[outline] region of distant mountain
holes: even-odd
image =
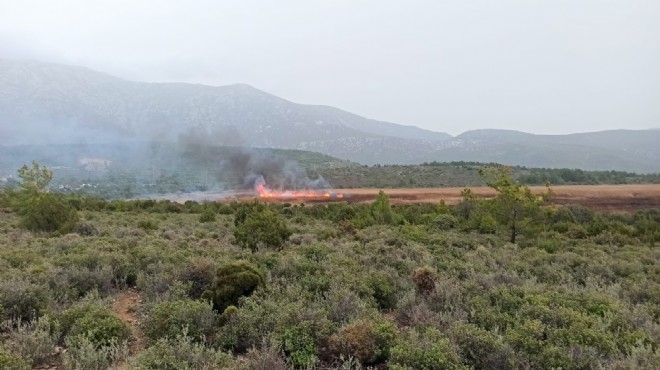
[[[215,87],[196,84],[172,83],[148,83],[128,81],[85,68],[54,64],[0,60],[0,145],[69,143],[78,144],[110,143],[152,140],[158,142],[185,141],[189,144],[224,145],[239,145],[313,151],[366,164],[410,164],[434,161],[453,161],[457,160],[491,162],[538,167],[562,167],[603,170],[621,170],[643,172],[660,172],[660,130],[627,131],[622,130],[566,135],[537,135],[505,130],[479,130],[467,132],[456,137],[415,127],[368,119],[333,107],[297,104],[243,84]]]
[[[592,170],[619,170],[644,173],[660,172],[660,130],[619,130],[563,135],[536,135],[517,131],[503,130],[475,130],[466,132],[443,143],[441,148],[432,151],[427,156],[428,161],[487,161],[532,167],[563,168],[578,168]]]
[[[4,142],[24,141],[26,129],[44,128],[44,138],[28,137],[28,141],[43,139],[58,141],[88,139],[102,140],[94,135],[106,136],[110,139],[125,138],[147,138],[161,140],[176,140],[179,135],[194,130],[206,137],[211,134],[224,144],[243,143],[254,146],[284,148],[295,148],[304,143],[331,140],[342,138],[357,140],[390,136],[409,139],[444,140],[452,136],[413,127],[367,119],[332,107],[296,104],[243,84],[216,87],[178,83],[144,83],[127,81],[84,68],[33,62],[0,61],[0,108]]]

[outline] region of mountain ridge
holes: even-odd
[[[539,135],[512,130],[484,129],[467,131],[457,136],[389,122],[373,120],[329,106],[299,104],[276,96],[244,83],[220,86],[171,82],[134,82],[83,67],[37,62],[20,62],[0,59],[0,144],[67,143],[85,143],[139,140],[170,141],[186,140],[211,145],[238,145],[314,151],[366,164],[412,164],[425,162],[462,160],[554,168],[577,168],[597,170],[628,170],[638,172],[660,172],[660,130],[613,130],[563,135]]]

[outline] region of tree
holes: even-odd
[[[371,214],[377,224],[387,224],[391,225],[397,223],[397,218],[395,213],[392,209],[390,205],[389,196],[385,192],[381,190],[378,195],[371,207]]]
[[[480,175],[485,178],[487,185],[497,191],[498,194],[493,201],[493,209],[496,219],[503,225],[507,226],[510,231],[510,242],[515,243],[520,227],[521,222],[532,215],[539,210],[543,197],[538,197],[534,195],[528,187],[515,182],[511,178],[511,167],[497,166],[495,167],[486,167],[479,170]]]
[[[21,180],[19,186],[20,189],[31,194],[35,194],[44,191],[50,183],[53,177],[53,172],[46,167],[41,167],[37,161],[33,161],[31,168],[24,164],[18,171],[18,175]]]
[[[72,231],[75,225],[78,221],[78,215],[76,209],[56,195],[47,193],[46,189],[50,183],[53,177],[53,172],[47,168],[40,166],[38,162],[33,161],[31,168],[24,164],[18,171],[18,175],[20,179],[19,189],[15,206],[21,216],[21,224],[30,231],[45,231],[50,232],[57,231],[64,233]]]

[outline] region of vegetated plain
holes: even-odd
[[[107,199],[121,199],[188,192],[218,191],[244,188],[246,177],[253,173],[263,174],[269,181],[267,172],[273,168],[285,169],[313,179],[323,177],[331,187],[338,189],[371,188],[433,188],[486,186],[485,180],[478,174],[481,168],[492,164],[472,162],[433,162],[416,165],[376,165],[368,166],[309,151],[255,148],[250,148],[158,143],[134,143],[128,144],[80,145],[43,145],[0,147],[0,187],[11,181],[17,168],[34,160],[56,170],[51,185],[52,191],[72,192],[103,197]],[[588,171],[577,169],[533,168],[513,166],[511,177],[526,185],[543,186],[547,183],[553,186],[574,185],[660,184],[660,173],[643,174],[620,171]],[[270,168],[262,164],[271,164]]]
[[[459,203],[391,204],[388,195],[381,192],[373,202],[360,204],[335,203],[319,205],[266,204],[255,202],[214,203],[113,200],[43,192],[49,175],[37,166],[24,172],[19,188],[0,192],[0,316],[3,320],[0,355],[0,368],[27,369],[49,364],[62,369],[286,369],[290,368],[475,369],[656,369],[660,367],[660,210],[602,214],[580,205],[547,205],[501,170],[486,171],[486,179],[498,196],[485,200],[466,189]]]

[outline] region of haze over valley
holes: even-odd
[[[244,84],[217,86],[181,83],[148,83],[129,81],[82,67],[29,61],[0,60],[0,146],[74,144],[78,147],[98,143],[113,144],[133,142],[152,143],[194,142],[199,145],[216,146],[241,146],[312,151],[363,164],[418,164],[424,162],[462,161],[489,162],[533,167],[574,168],[589,170],[617,170],[646,173],[660,172],[660,130],[621,130],[563,135],[537,135],[511,130],[487,129],[468,131],[456,136],[422,129],[412,125],[379,121],[363,117],[330,106],[297,104]]]

